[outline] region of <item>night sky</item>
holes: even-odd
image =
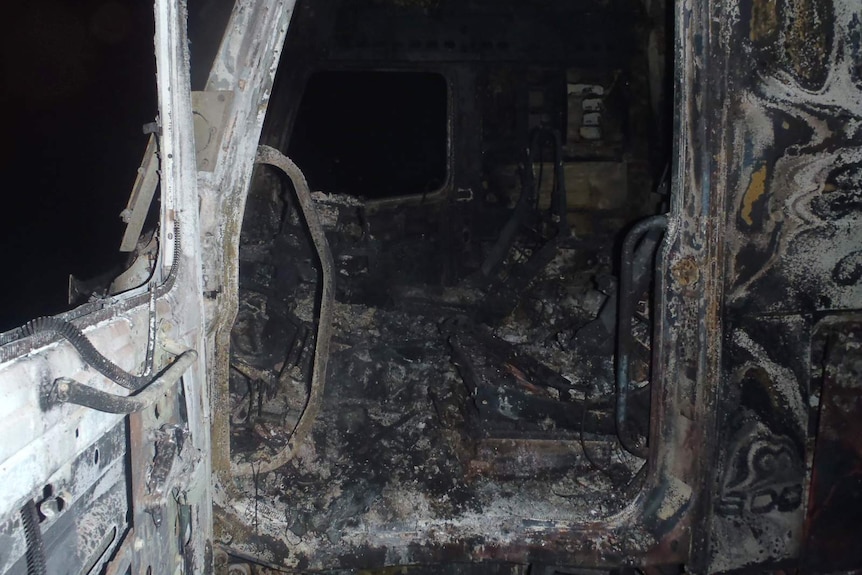
[[[157,112],[153,42],[153,7],[148,2],[78,1],[34,1],[4,5],[6,27],[2,36],[3,100],[2,179],[4,207],[0,210],[3,262],[0,314],[0,331],[10,329],[35,316],[65,311],[69,273],[86,278],[105,272],[125,259],[117,250],[124,227],[118,215],[125,206],[147,142],[141,125],[154,120]]]

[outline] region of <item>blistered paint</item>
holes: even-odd
[[[734,120],[734,149],[746,152],[732,157],[734,174],[731,183],[740,220],[750,227],[728,235],[730,248],[729,299],[731,305],[772,312],[803,307],[807,309],[854,308],[862,304],[862,283],[843,281],[861,248],[857,229],[862,222],[857,195],[862,176],[862,85],[859,74],[859,46],[852,39],[860,33],[858,5],[851,1],[789,3],[778,7],[777,20],[772,20],[770,2],[755,1],[751,7],[750,39],[737,51],[740,91],[732,93],[731,113]],[[757,200],[763,204],[759,214]]]
[[[818,403],[810,388],[816,376],[811,358],[812,312],[829,313],[862,307],[862,236],[859,231],[862,220],[862,76],[860,72],[860,11],[856,0],[749,0],[722,3],[721,40],[714,56],[725,65],[723,76],[724,143],[716,160],[716,170],[727,175],[724,268],[725,323],[732,332],[725,338],[722,385],[716,409],[721,413],[712,525],[708,543],[713,552],[707,569],[721,571],[802,559],[804,504],[808,497],[806,466],[811,460],[811,406]]]

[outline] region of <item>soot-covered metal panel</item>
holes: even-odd
[[[817,566],[825,560],[820,535],[812,535],[810,523],[821,517],[809,502],[822,496],[824,485],[811,479],[812,462],[829,460],[831,447],[823,433],[838,423],[825,395],[846,393],[830,378],[823,334],[842,313],[862,307],[862,284],[859,280],[861,246],[859,196],[862,157],[858,125],[862,108],[862,78],[860,74],[860,16],[856,2],[809,0],[787,3],[753,0],[729,6],[722,13],[719,59],[727,65],[723,107],[723,172],[726,176],[726,253],[723,260],[726,330],[721,388],[716,408],[721,416],[712,507],[709,571],[726,571],[780,564]],[[851,336],[838,328],[839,339]]]

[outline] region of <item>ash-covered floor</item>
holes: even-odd
[[[357,282],[367,282],[370,269],[356,263],[356,245],[345,259],[338,236],[330,239],[339,269],[339,287],[324,400],[310,436],[294,459],[277,471],[235,479],[240,497],[231,498],[230,507],[265,543],[258,552],[284,549],[279,562],[301,565],[312,557],[320,563],[368,548],[388,548],[394,539],[444,544],[473,539],[488,542],[489,533],[503,543],[510,534],[579,517],[599,519],[620,511],[636,490],[643,462],[618,446],[613,420],[613,340],[597,319],[612,287],[609,249],[589,251],[575,241],[562,241],[551,259],[517,296],[506,315],[481,312],[489,290],[469,277],[452,287],[424,284],[407,275],[391,275],[372,304],[359,303]],[[300,234],[300,221],[278,223],[283,211],[273,209],[273,237],[257,229],[257,242],[247,236],[240,256],[252,261],[241,274],[240,310],[232,339],[232,457],[240,462],[282,449],[303,410],[308,392],[315,334],[316,265]],[[318,196],[319,208],[357,206],[355,200]],[[344,219],[330,218],[329,234],[345,234]],[[648,402],[646,387],[635,393],[633,403]],[[294,278],[288,293],[283,290],[286,275]],[[289,274],[279,262],[291,262],[295,273]],[[366,228],[363,242],[375,236]]]

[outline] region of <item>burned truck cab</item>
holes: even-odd
[[[226,419],[218,433],[229,452],[222,465],[232,488],[216,508],[216,532],[233,556],[311,570],[470,563],[477,572],[632,566],[726,571],[814,552],[824,536],[801,519],[821,502],[810,479],[826,341],[856,323],[841,310],[858,308],[859,281],[829,287],[787,277],[804,250],[788,229],[801,208],[788,209],[776,178],[798,174],[792,151],[805,148],[801,117],[774,119],[778,86],[759,77],[766,61],[812,70],[787,29],[799,17],[791,7],[745,5],[712,46],[692,22],[707,15],[697,7],[651,2],[366,1],[298,4],[278,67],[259,143],[284,152],[304,175],[305,183],[267,152],[254,171],[237,236],[236,314],[219,391]],[[860,235],[833,221],[843,239],[844,258],[859,254]],[[803,303],[806,286],[820,295],[834,288],[846,299]],[[840,30],[842,10],[806,7]],[[304,208],[299,187],[307,187],[314,213]],[[323,344],[329,362],[317,363]],[[323,236],[331,255],[319,252]]]
[[[306,186],[269,160],[258,164],[251,178],[238,244],[238,313],[230,335],[230,358],[225,398],[234,493],[219,510],[217,528],[233,535],[238,519],[255,507],[254,534],[233,537],[232,552],[311,569],[502,560],[516,571],[524,561],[557,564],[569,553],[570,524],[581,522],[591,530],[641,514],[639,497],[659,503],[668,546],[682,547],[687,536],[675,520],[690,504],[692,487],[664,474],[649,494],[642,491],[659,472],[651,466],[650,422],[657,287],[655,265],[666,228],[670,200],[671,116],[666,11],[662,6],[599,2],[389,2],[298,3],[272,92],[260,144],[283,151],[305,176],[314,214],[306,213],[294,187]],[[651,538],[639,517],[641,534],[609,534],[604,544],[592,539],[581,552],[602,563],[618,560]],[[332,259],[317,257],[314,225],[322,229]],[[311,409],[316,421],[302,438],[295,438]],[[329,350],[324,373],[317,362],[324,337]],[[331,295],[320,275],[331,275]],[[321,317],[332,318],[324,333]]]
[[[862,528],[860,361],[862,357],[862,240],[859,202],[862,131],[862,16],[854,0],[350,0],[239,0],[233,5],[155,0],[155,38],[159,111],[127,212],[127,247],[138,245],[136,262],[102,295],[60,316],[36,319],[0,337],[0,481],[0,573],[454,573],[473,575],[641,573],[834,572],[862,569],[858,534]]]

